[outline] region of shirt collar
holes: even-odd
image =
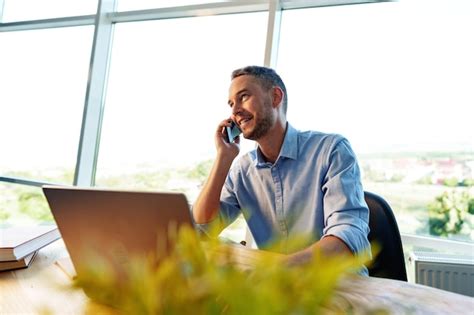
[[[283,144],[280,153],[280,157],[284,157],[296,160],[298,156],[298,133],[296,129],[294,129],[288,122],[287,127],[287,129]]]
[[[279,156],[277,159],[277,161],[282,157],[288,158],[296,160],[298,156],[298,144],[297,137],[298,133],[296,129],[295,129],[287,122],[287,128],[282,146],[280,152]],[[257,146],[256,153],[254,164],[256,166],[265,166],[271,163],[266,162],[263,157],[258,147]]]

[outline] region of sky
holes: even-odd
[[[474,149],[474,134],[472,125],[474,114],[474,95],[471,90],[474,85],[474,1],[422,1],[412,0],[378,4],[290,11],[283,17],[278,66],[281,73],[287,80],[291,103],[305,106],[305,116],[291,111],[288,116],[307,128],[315,128],[347,135],[359,153],[367,153],[381,151],[416,150],[420,151]]]
[[[288,121],[298,128],[340,133],[347,137],[358,154],[392,151],[474,150],[473,132],[474,84],[474,0],[406,0],[397,2],[288,11],[283,13],[277,69],[287,86],[289,99]],[[227,96],[231,70],[249,64],[263,64],[267,19],[267,13],[245,14],[120,24],[116,25],[106,98],[98,169],[133,167],[146,164],[175,165],[191,164],[214,157],[213,132],[219,121],[228,117]],[[93,29],[90,25],[75,28],[0,33],[0,176],[4,169],[24,170],[39,167],[74,167],[86,89]],[[46,17],[48,3],[62,10],[60,14],[87,14],[96,7],[94,1],[84,2],[82,8],[76,7],[78,2],[44,1],[44,7],[39,7],[36,1],[5,0],[4,21]],[[253,149],[254,143],[243,141],[242,152]],[[124,2],[118,8],[133,9]]]

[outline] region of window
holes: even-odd
[[[0,157],[0,165],[3,175],[16,176],[25,178],[49,181],[57,181],[70,184],[75,165],[83,111],[93,31],[92,27],[75,27],[70,28],[1,33],[0,66],[2,73],[0,84],[2,91],[0,98],[0,128],[2,153]]]
[[[41,189],[42,188],[5,183],[0,182],[0,189],[1,193],[0,204],[0,228],[4,225],[15,226],[34,224],[38,223],[53,222],[53,218],[46,200]]]
[[[363,173],[364,188],[384,196],[394,208],[402,233],[445,236],[454,239],[473,241],[473,201],[474,144],[471,113],[474,97],[470,90],[474,84],[474,45],[471,39],[474,26],[474,3],[469,0],[402,0],[396,2],[290,10],[284,8],[322,4],[317,1],[282,1],[283,12],[279,45],[272,48],[279,53],[277,68],[288,86],[290,104],[288,112],[289,120],[296,128],[341,133],[349,139],[358,156]],[[263,64],[269,11],[245,13],[249,10],[264,10],[265,4],[246,6],[241,1],[199,0],[161,1],[137,1],[117,0],[118,11],[156,9],[144,12],[109,14],[115,26],[108,81],[103,83],[107,91],[95,185],[124,188],[183,191],[191,202],[195,199],[215,155],[212,135],[218,121],[230,115],[226,103],[231,70],[249,64]],[[91,23],[92,19],[65,18],[54,22],[26,22],[5,26],[0,23],[0,42],[0,135],[0,176],[71,184],[76,161],[94,30],[94,26],[64,27],[76,23]],[[95,14],[99,1],[19,0],[2,0],[2,22],[7,22]],[[41,192],[37,189],[5,183],[0,187],[5,192],[0,200],[0,219],[14,220],[10,209],[22,209],[21,202],[45,202],[30,196]],[[177,16],[227,12],[236,14],[165,19],[170,10]],[[241,153],[253,148],[253,143],[244,141]],[[203,4],[197,12],[186,6]],[[87,143],[94,147],[100,145],[92,140]],[[92,159],[87,169],[94,170]],[[37,30],[18,31],[30,27]]]
[[[474,201],[473,179],[474,175],[474,141],[472,129],[472,113],[474,77],[474,44],[471,39],[474,26],[474,9],[471,1],[410,1],[283,11],[278,66],[278,70],[286,80],[290,102],[288,112],[289,121],[298,128],[340,133],[348,138],[357,154],[363,173],[364,189],[384,196],[394,209],[402,233],[425,235],[438,235],[461,240],[473,240],[474,213],[468,213],[468,200]],[[450,202],[463,209],[461,213],[445,203]],[[435,198],[446,198],[444,205]],[[462,227],[454,232],[456,223]],[[451,214],[444,216],[446,210]]]
[[[93,31],[92,27],[67,28],[3,33],[0,37],[0,67],[1,71],[0,82],[1,89],[0,98],[0,176],[10,176],[20,178],[59,183],[72,184],[77,154],[85,95]],[[0,217],[8,217],[11,222],[27,216],[26,205],[37,204],[31,209],[31,218],[42,220],[50,216],[49,209],[46,205],[40,189],[11,184],[2,183],[0,203]]]
[[[118,24],[116,27],[108,88],[96,180],[97,186],[124,187],[157,190],[173,190],[185,192],[190,203],[196,198],[215,153],[213,134],[218,123],[231,115],[227,102],[231,71],[246,64],[259,64],[263,62],[267,13],[251,13]],[[241,151],[246,151],[244,143]]]

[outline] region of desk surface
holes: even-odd
[[[66,290],[71,280],[56,262],[68,256],[61,239],[41,250],[29,268],[12,271],[0,272],[0,314],[37,314],[44,310],[48,310],[51,314],[93,314],[95,306],[88,299],[81,290]],[[343,307],[349,304],[354,308],[354,314],[364,314],[367,310],[367,305],[371,309],[383,308],[389,310],[394,314],[474,314],[474,298],[469,297],[425,286],[387,279],[373,278],[354,276],[343,280],[335,296],[335,304]],[[250,257],[256,252],[243,247],[238,249],[236,255],[242,256],[242,263],[246,264],[245,259]]]

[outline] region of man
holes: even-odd
[[[196,223],[205,229],[210,223],[219,222],[224,226],[230,224],[242,212],[259,248],[268,248],[273,245],[272,249],[287,254],[288,264],[299,264],[310,260],[315,248],[319,248],[324,254],[358,253],[368,249],[368,209],[364,199],[359,168],[354,154],[347,140],[338,135],[297,131],[287,121],[286,116],[288,99],[284,83],[275,71],[267,67],[249,66],[233,71],[228,103],[231,109],[231,117],[219,123],[214,136],[217,153],[210,175],[193,207],[193,215]],[[245,138],[256,141],[258,147],[233,163],[239,152],[239,137],[232,143],[226,142],[225,127],[231,125],[231,120],[237,124]],[[301,248],[290,248],[288,241],[302,235],[308,238]]]

